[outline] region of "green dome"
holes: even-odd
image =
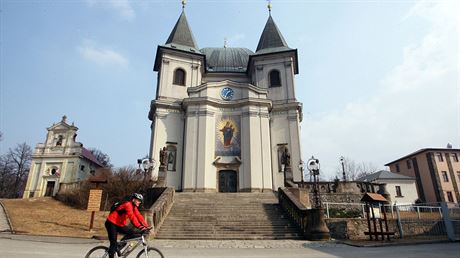
[[[249,56],[254,54],[252,51],[246,48],[232,48],[225,47],[221,48],[204,48],[200,50],[206,57],[206,68],[208,72],[238,72],[245,73],[248,65]]]

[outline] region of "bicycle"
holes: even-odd
[[[164,258],[164,256],[160,250],[154,247],[148,246],[148,242],[146,241],[145,236],[149,233],[144,233],[139,237],[123,240],[118,242],[118,246],[123,246],[120,251],[119,249],[117,253],[121,253],[118,257],[126,258],[131,253],[140,245],[142,245],[142,250],[137,254],[136,258],[143,258],[141,257],[150,258]],[[101,245],[93,248],[86,254],[85,258],[105,258],[109,257],[108,251],[109,247]]]

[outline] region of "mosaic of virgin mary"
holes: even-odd
[[[223,118],[217,121],[216,128],[216,155],[222,156],[229,155],[240,155],[240,145],[239,140],[240,136],[239,129],[239,124],[234,121],[239,121],[239,119],[227,118]]]

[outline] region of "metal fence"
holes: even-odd
[[[460,240],[460,208],[456,207],[452,208],[449,208],[449,210],[448,212],[450,220],[452,224],[454,238],[457,240]]]
[[[389,219],[395,219],[397,224],[398,231],[401,238],[408,237],[448,238],[452,240],[456,239],[460,239],[460,208],[456,207],[448,207],[446,203],[442,203],[439,207],[434,204],[388,205],[383,205]],[[324,202],[325,214],[327,218],[366,218],[365,205],[361,203],[340,203]]]

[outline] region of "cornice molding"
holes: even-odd
[[[184,99],[183,104],[185,110],[188,106],[197,105],[208,105],[221,108],[221,107],[228,108],[236,107],[251,106],[264,106],[270,109],[272,105],[271,100],[265,99],[252,98],[248,98],[231,101],[226,101],[214,98],[206,97],[199,97],[195,98],[190,98]]]
[[[242,83],[229,80],[223,80],[225,81],[213,82],[207,82],[195,87],[190,87],[187,89],[188,93],[196,93],[201,91],[207,88],[211,88],[222,87],[227,86],[237,88],[248,89],[257,93],[266,95],[268,94],[268,90],[251,84],[249,83]]]

